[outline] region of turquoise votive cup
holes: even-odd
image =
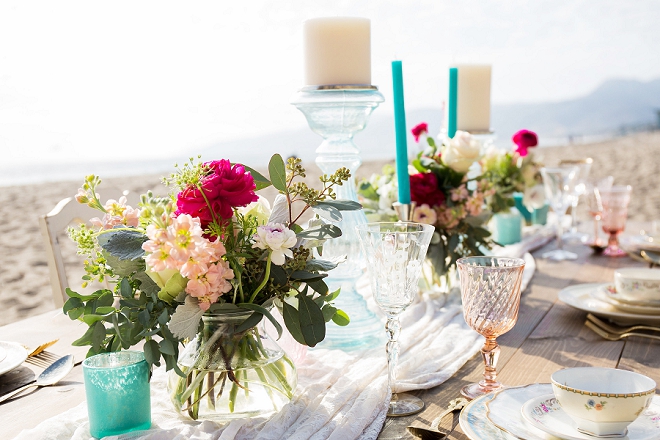
[[[83,363],[83,371],[90,426],[90,434],[96,438],[125,433],[131,431],[149,429],[151,425],[151,407],[150,400],[149,367],[142,352],[132,351],[122,351],[100,354],[86,359]]]
[[[532,214],[532,224],[545,225],[547,222],[547,218],[549,210],[549,205],[547,202],[542,208],[538,208],[533,210],[531,214]]]
[[[523,217],[514,207],[508,212],[498,213],[493,216],[494,226],[494,240],[501,245],[508,245],[520,242],[522,238],[522,227]]]

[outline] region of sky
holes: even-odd
[[[447,66],[459,61],[493,64],[492,103],[560,101],[586,95],[608,78],[652,79],[660,76],[660,2],[652,0],[625,2],[618,0],[446,0],[255,0],[200,2],[135,1],[91,2],[87,1],[33,1],[3,0],[0,4],[0,169],[27,163],[63,163],[112,159],[139,161],[188,154],[219,142],[307,127],[303,115],[289,103],[294,93],[303,85],[302,24],[305,19],[324,16],[360,16],[372,20],[372,83],[378,86],[387,100],[377,111],[391,114],[391,60],[403,60],[406,108],[440,107],[447,96]]]

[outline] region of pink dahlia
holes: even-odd
[[[250,173],[240,164],[232,165],[230,161],[224,159],[222,160],[209,162],[205,164],[209,169],[209,174],[201,180],[201,192],[199,187],[189,187],[177,194],[177,208],[176,215],[187,214],[200,219],[203,228],[207,227],[214,219],[213,213],[220,220],[232,219],[234,208],[243,207],[259,199],[255,192],[256,186]]]

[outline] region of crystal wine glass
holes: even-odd
[[[517,320],[520,301],[522,276],[525,263],[523,259],[503,257],[469,257],[459,259],[457,263],[460,279],[464,318],[468,325],[487,339],[481,351],[485,366],[484,379],[477,383],[467,385],[461,390],[461,394],[471,399],[503,387],[496,379],[497,374],[496,367],[500,349],[495,339],[513,328]]]
[[[559,261],[577,259],[576,254],[563,249],[562,234],[562,221],[567,209],[571,202],[578,172],[578,168],[574,167],[564,166],[565,167],[545,168],[541,169],[546,196],[557,218],[557,249],[542,254],[542,258]]]
[[[630,200],[632,188],[631,186],[613,186],[608,189],[600,189],[599,191],[603,208],[602,215],[602,220],[603,230],[609,234],[608,245],[603,254],[609,256],[616,257],[628,255],[619,246],[618,236],[624,229],[627,216],[628,205]]]
[[[424,408],[424,402],[415,396],[394,392],[396,377],[395,371],[399,351],[398,338],[400,331],[399,315],[413,302],[418,290],[418,283],[429,244],[435,228],[431,225],[399,222],[385,222],[381,223],[369,223],[357,226],[358,235],[368,264],[373,295],[376,302],[387,316],[386,330],[388,337],[387,349],[388,375],[388,385],[393,392],[387,416],[403,416],[417,413]]]
[[[592,158],[583,158],[585,159],[564,160],[560,161],[560,167],[577,167],[578,171],[576,177],[576,182],[571,195],[571,225],[569,231],[563,235],[563,240],[574,242],[583,242],[586,238],[587,235],[578,231],[577,208],[580,197],[586,193],[586,186],[588,177],[592,166],[593,160]]]

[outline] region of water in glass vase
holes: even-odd
[[[293,363],[284,352],[265,332],[262,326],[242,330],[239,325],[251,314],[242,312],[203,316],[204,330],[185,347],[179,358],[179,367],[186,376],[182,377],[171,370],[168,385],[172,402],[180,413],[196,420],[210,420],[221,421],[239,418],[259,416],[278,411],[291,399],[297,383],[296,371]]]

